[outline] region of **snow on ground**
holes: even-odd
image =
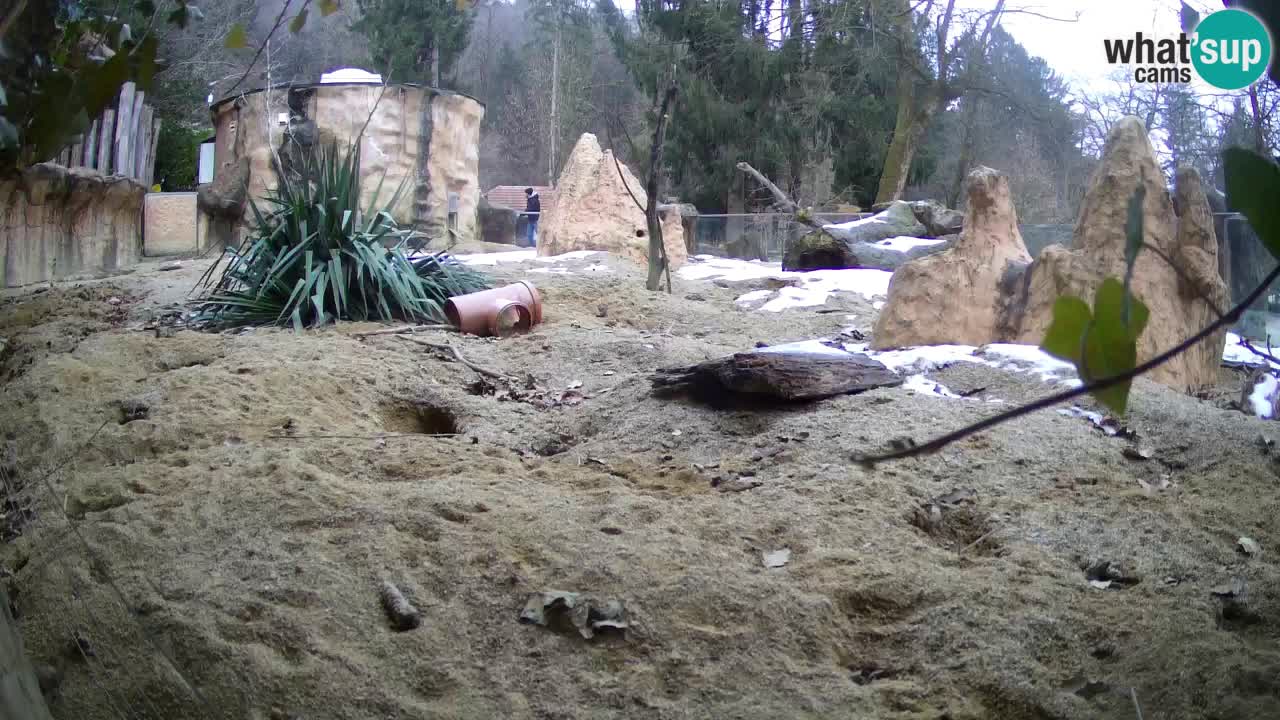
[[[573,260],[583,260],[603,254],[599,251],[573,251],[553,256],[538,256],[536,249],[524,249],[512,251],[476,254],[464,254],[454,256],[458,261],[471,266],[495,266],[502,263],[524,263],[536,261],[542,263],[556,263]],[[535,268],[528,271],[532,273],[571,275],[578,274],[565,268]],[[596,263],[585,268],[582,272],[592,273],[611,272],[606,265]]]
[[[826,228],[841,230],[851,230],[860,227],[876,224],[886,224],[886,221],[878,214],[870,217],[838,224],[831,224],[823,226]]]
[[[1223,355],[1223,363],[1231,365],[1242,365],[1263,366],[1268,365],[1269,361],[1248,348],[1242,345],[1243,337],[1229,331],[1226,335],[1226,344]],[[1280,364],[1269,362],[1273,368],[1280,369]],[[1279,348],[1276,353],[1271,354],[1275,355],[1280,354]]]
[[[1274,375],[1266,374],[1257,382],[1249,396],[1249,400],[1256,416],[1265,419],[1271,419],[1273,412],[1275,395],[1280,387],[1280,382]]]
[[[879,241],[871,244],[876,246],[900,252],[905,252],[918,247],[928,247],[937,245],[946,242],[943,240],[918,238],[906,236],[900,236]]]
[[[868,299],[886,296],[892,272],[870,269],[820,270],[804,272],[783,271],[779,263],[767,263],[756,260],[750,261],[698,255],[678,271],[676,275],[689,280],[710,280],[723,279],[731,282],[770,278],[779,279],[798,279],[802,284],[777,290],[758,290],[744,294],[735,301],[741,304],[748,304],[769,298],[759,309],[768,312],[779,312],[786,309],[823,306],[834,292],[859,293]]]
[[[937,397],[964,399],[925,375],[930,372],[958,362],[970,362],[1015,372],[1032,373],[1046,382],[1075,386],[1079,384],[1074,367],[1045,353],[1037,347],[1028,345],[996,344],[979,347],[964,345],[925,346],[883,351],[870,350],[867,343],[847,343],[840,345],[843,349],[826,344],[830,340],[820,339],[781,344],[761,349],[760,352],[795,353],[813,353],[841,356],[851,353],[863,354],[880,362],[895,373],[906,376],[903,386],[907,390]]]

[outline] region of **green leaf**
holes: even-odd
[[[157,67],[156,60],[158,46],[157,35],[149,34],[138,48],[132,54],[136,62],[135,76],[139,88],[145,91],[151,91]]]
[[[1273,257],[1280,259],[1280,178],[1280,168],[1273,162],[1247,149],[1235,147],[1223,152],[1226,183],[1227,202],[1229,207],[1244,214],[1255,232]]]
[[[1145,305],[1137,298],[1127,295],[1121,283],[1112,278],[1107,278],[1098,289],[1095,299],[1093,319],[1084,343],[1084,364],[1080,368],[1082,378],[1088,383],[1108,378],[1134,369],[1137,357],[1137,338],[1145,327],[1149,314]],[[1125,413],[1131,380],[1092,393],[1098,400],[1118,415]],[[1127,307],[1130,315],[1127,323],[1125,317]]]
[[[0,83],[0,106],[7,105],[7,96],[3,85]]]
[[[305,25],[308,15],[308,9],[304,7],[297,15],[293,17],[289,25],[290,32],[295,34],[301,31]]]
[[[1074,364],[1079,368],[1081,361],[1081,353],[1085,336],[1092,319],[1092,314],[1088,305],[1079,298],[1064,295],[1056,300],[1053,309],[1053,319],[1040,348],[1049,354]]]
[[[243,24],[236,23],[229,31],[224,44],[227,49],[244,49],[247,45],[247,34]]]
[[[1055,302],[1052,322],[1040,347],[1046,352],[1074,364],[1082,381],[1088,384],[1132,370],[1136,366],[1137,341],[1149,318],[1149,311],[1140,300],[1128,294],[1122,284],[1114,278],[1106,278],[1096,292],[1093,311],[1078,297],[1061,297]],[[1096,399],[1117,415],[1125,412],[1131,382],[1127,381],[1093,392]]]
[[[326,17],[338,11],[339,7],[337,0],[320,0],[319,6],[323,17]]]
[[[129,77],[130,67],[130,54],[125,52],[118,52],[101,65],[84,67],[79,79],[82,100],[86,112],[91,116],[96,117],[114,100]]]

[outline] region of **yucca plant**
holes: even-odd
[[[212,266],[196,285],[204,294],[195,301],[194,324],[211,329],[250,325],[291,324],[297,330],[323,325],[334,320],[403,320],[413,322],[444,322],[443,304],[450,297],[488,288],[488,278],[462,265],[444,253],[414,257],[406,251],[416,232],[400,228],[390,213],[402,194],[403,184],[386,205],[378,206],[381,181],[369,204],[367,219],[360,214],[360,158],[358,144],[343,152],[332,144],[303,157],[296,167],[286,171],[275,161],[278,185],[265,199],[263,208],[251,201],[254,223],[241,245]]]

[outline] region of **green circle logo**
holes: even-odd
[[[1238,90],[1248,87],[1261,78],[1269,66],[1272,55],[1271,38],[1265,26],[1250,13],[1236,8],[1216,11],[1204,18],[1196,29],[1192,61],[1199,75],[1208,83],[1223,90]]]

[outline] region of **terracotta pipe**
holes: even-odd
[[[542,321],[542,301],[537,289],[530,283],[520,281],[506,286],[450,298],[445,304],[445,312],[449,322],[462,332],[471,334],[504,336],[513,332],[524,332]]]

